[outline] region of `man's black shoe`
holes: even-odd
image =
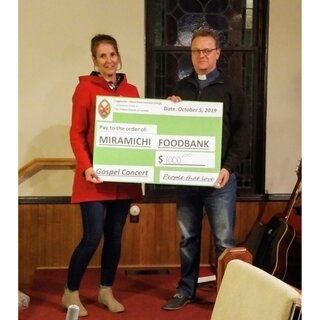
[[[168,301],[163,307],[163,309],[168,310],[177,310],[181,308],[187,304],[192,302],[193,301],[189,298],[182,295],[183,294],[176,293],[173,297],[173,298]]]

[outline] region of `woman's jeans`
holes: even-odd
[[[207,215],[215,246],[216,258],[223,252],[225,248],[234,247],[234,234],[236,195],[237,184],[235,174],[231,174],[228,182],[224,188],[220,189],[216,189],[212,187],[179,187],[177,195],[177,219],[181,234],[180,250],[181,268],[181,278],[178,287],[178,292],[190,298],[194,298],[196,290],[199,273],[201,242],[202,223],[204,212],[204,208]]]
[[[113,201],[93,202],[80,203],[83,226],[83,236],[80,242],[72,254],[69,266],[67,284],[67,288],[72,291],[79,290],[81,281],[89,263],[96,250],[99,245],[102,236],[104,236],[104,241],[102,250],[100,284],[107,286],[112,286],[120,258],[121,250],[121,241],[122,233],[130,205],[130,200],[117,200]]]

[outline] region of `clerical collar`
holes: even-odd
[[[211,72],[205,75],[201,75],[197,74],[195,78],[197,82],[198,83],[201,90],[203,89],[215,80],[220,74],[220,73],[217,68]]]
[[[218,77],[219,73],[218,69],[214,69],[214,70],[207,74],[197,74],[197,79],[201,81],[209,80],[209,81],[213,80]]]
[[[199,74],[197,75],[199,80],[206,80],[207,79],[207,75],[206,74],[202,75]]]

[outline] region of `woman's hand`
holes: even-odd
[[[97,175],[92,167],[90,167],[86,169],[84,173],[86,181],[97,184],[97,183],[101,183],[103,182]]]

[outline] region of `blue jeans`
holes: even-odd
[[[181,234],[180,248],[181,270],[181,278],[179,282],[177,291],[185,296],[191,298],[195,297],[196,290],[199,273],[201,245],[202,222],[204,213],[204,208],[207,215],[215,246],[216,258],[227,248],[235,246],[234,237],[235,212],[237,184],[235,174],[231,174],[228,182],[223,189],[217,189],[210,187],[179,187],[177,193],[177,219]]]
[[[125,224],[130,205],[130,200],[116,200],[114,201],[92,202],[80,203],[83,226],[83,237],[71,256],[68,272],[67,284],[67,288],[72,291],[79,290],[81,281],[89,263],[96,250],[103,235],[104,239],[101,258],[101,266],[100,285],[112,286],[120,258],[121,250],[121,240],[123,228]]]

